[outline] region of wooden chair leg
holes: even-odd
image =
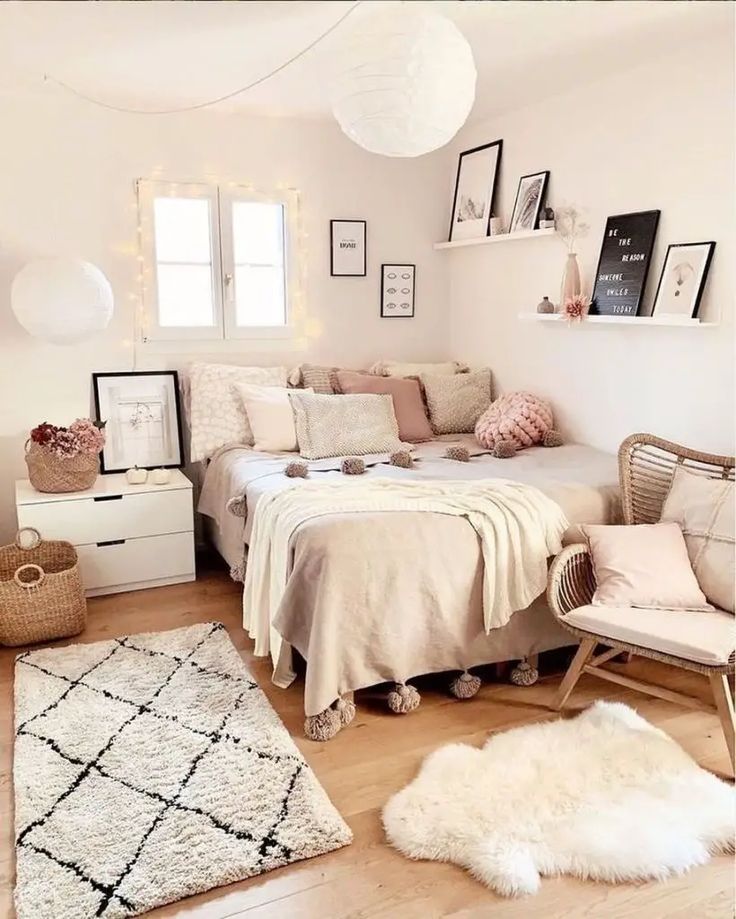
[[[553,703],[554,708],[561,710],[582,674],[583,667],[591,656],[596,646],[596,640],[591,638],[584,638],[581,643],[561,683]]]
[[[734,712],[734,702],[728,675],[724,674],[711,674],[709,677],[714,698],[731,760],[732,769],[736,774],[736,720]]]

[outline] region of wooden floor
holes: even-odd
[[[379,813],[387,798],[411,779],[424,756],[439,745],[456,740],[480,746],[490,732],[553,716],[546,707],[560,678],[553,676],[526,690],[501,683],[486,684],[474,701],[462,702],[449,698],[439,682],[421,683],[422,705],[409,716],[392,716],[374,694],[358,694],[358,714],[352,726],[324,745],[304,739],[300,687],[283,692],[270,683],[267,662],[251,659],[249,641],[240,627],[240,590],[222,570],[208,570],[194,583],[90,600],[89,626],[79,640],[87,642],[140,631],[162,630],[209,620],[222,621],[330,796],[354,831],[355,843],[337,852],[149,912],[152,919],[170,917],[278,919],[405,919],[508,917],[558,917],[707,919],[734,915],[734,881],[732,859],[723,856],[683,877],[664,883],[612,887],[566,879],[543,880],[541,892],[535,898],[510,901],[497,897],[457,867],[431,862],[410,862],[385,844]],[[572,696],[570,709],[581,708],[599,696],[626,701],[681,743],[704,767],[728,776],[728,756],[716,716],[686,710],[585,676]],[[0,917],[11,917],[14,868],[12,817],[12,701],[14,649],[1,649],[0,660]],[[676,673],[661,665],[633,663],[626,666],[639,675],[643,670],[675,689],[707,694],[706,680]]]

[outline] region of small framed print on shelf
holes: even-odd
[[[366,277],[366,231],[367,225],[365,220],[350,220],[340,219],[330,221],[330,237],[331,243],[330,272],[332,277]]]
[[[180,468],[183,464],[183,456],[178,375],[176,371],[93,373],[94,400],[97,421],[106,421],[106,443],[101,455],[101,470],[102,474],[122,472],[134,466],[142,468]]]
[[[511,221],[509,228],[509,233],[536,230],[538,222],[539,214],[544,198],[547,184],[550,174],[548,170],[534,174],[527,175],[520,178]]]
[[[415,281],[416,267],[412,264],[381,264],[381,309],[380,314],[382,318],[414,318],[415,291]]]
[[[716,244],[713,240],[705,242],[670,244],[666,254],[652,312],[653,316],[677,316],[685,318],[697,318],[700,302]]]

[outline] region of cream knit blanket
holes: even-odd
[[[546,589],[547,559],[561,550],[561,536],[569,525],[560,507],[538,489],[525,484],[500,479],[471,482],[403,482],[386,478],[373,478],[368,481],[308,482],[297,479],[289,489],[260,496],[255,511],[243,594],[244,626],[255,641],[256,656],[271,655],[275,666],[274,681],[287,686],[291,681],[290,654],[280,655],[282,639],[271,626],[284,594],[291,566],[290,540],[298,528],[309,519],[334,514],[419,511],[465,517],[479,535],[484,561],[483,598],[485,632],[504,626],[515,611],[524,609]]]

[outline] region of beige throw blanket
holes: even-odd
[[[255,642],[255,655],[273,656],[275,684],[287,687],[293,679],[290,651],[272,625],[287,586],[291,563],[290,540],[298,528],[309,519],[336,514],[418,511],[464,517],[474,529],[480,541],[484,561],[483,592],[484,625],[486,633],[507,624],[513,612],[524,609],[545,590],[548,557],[561,551],[561,536],[569,525],[560,507],[538,489],[528,485],[500,479],[477,482],[407,482],[374,478],[369,481],[313,482],[295,481],[288,490],[262,495],[256,506],[244,590],[244,625]],[[345,578],[351,578],[350,570],[344,571]]]

